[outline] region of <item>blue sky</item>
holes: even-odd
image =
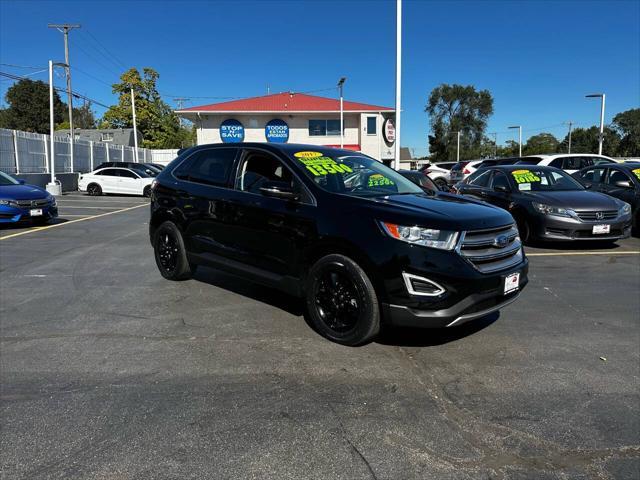
[[[317,94],[332,96],[337,78],[346,75],[345,98],[393,107],[395,95],[395,1],[271,1],[253,2],[125,1],[0,1],[0,63],[46,68],[48,59],[64,60],[62,33],[47,28],[47,23],[82,23],[82,29],[71,32],[71,65],[75,68],[73,89],[108,105],[116,102],[109,86],[127,66],[151,66],[160,73],[159,90],[170,104],[176,105],[170,96],[191,97],[190,106],[217,101],[198,97],[244,97],[265,94],[268,84],[272,91],[331,89]],[[565,121],[571,120],[580,127],[598,123],[599,101],[585,99],[584,94],[604,91],[607,95],[607,122],[618,112],[640,106],[640,1],[415,1],[405,0],[403,32],[403,144],[425,154],[429,120],[423,109],[431,89],[441,83],[471,84],[491,92],[495,101],[488,132],[497,131],[499,144],[517,135],[505,127],[522,123],[525,137],[547,130],[560,137],[566,133]],[[0,71],[21,75],[32,74],[38,70],[0,65]],[[0,92],[3,98],[11,81],[1,77]],[[46,71],[31,76],[47,81]],[[55,82],[65,85],[62,76]]]

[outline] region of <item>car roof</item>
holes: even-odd
[[[353,150],[320,145],[303,144],[293,143],[285,143],[279,144],[275,143],[249,142],[241,142],[237,143],[217,143],[200,145],[188,150],[193,151],[214,147],[219,148],[227,148],[231,147],[244,148],[257,148],[277,152],[281,152],[289,155],[301,151],[314,150],[322,152],[330,151],[334,153],[341,153],[345,155],[356,155],[367,156],[361,152]]]
[[[530,155],[527,157],[532,157],[544,159],[544,160],[557,158],[558,157],[590,157],[605,158],[609,159],[611,158],[604,155],[588,153],[555,153],[553,154],[548,154]]]
[[[487,166],[486,169],[492,169],[509,171],[520,170],[526,170],[531,168],[536,170],[545,171],[564,171],[558,168],[549,166],[533,165],[528,165],[521,164],[517,165],[503,165]]]

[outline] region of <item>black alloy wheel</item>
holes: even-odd
[[[312,268],[307,281],[306,296],[306,302],[309,314],[313,324],[320,333],[331,340],[346,345],[358,345],[366,342],[371,339],[380,331],[380,317],[378,301],[375,291],[368,277],[361,267],[348,257],[341,255],[329,255],[320,259]]]
[[[100,185],[93,183],[88,185],[87,190],[88,195],[93,196],[99,196],[102,194],[102,190],[100,186]]]
[[[192,269],[187,259],[186,250],[184,246],[184,242],[180,231],[174,223],[170,221],[166,221],[158,227],[154,237],[154,251],[157,266],[162,276],[170,280],[184,280],[192,277]]]

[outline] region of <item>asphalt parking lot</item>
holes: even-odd
[[[148,200],[134,197],[89,197],[74,193],[59,200],[61,220],[53,226],[0,230],[0,421],[0,478],[121,479],[245,479],[632,479],[640,476],[640,239],[630,239],[611,245],[550,246],[530,249],[530,283],[519,300],[498,314],[450,331],[393,330],[375,343],[354,349],[325,341],[305,324],[300,303],[285,295],[209,269],[200,269],[195,279],[177,283],[164,280],[157,271],[147,235]]]

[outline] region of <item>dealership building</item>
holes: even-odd
[[[187,108],[176,111],[177,115],[193,122],[197,128],[197,144],[250,142],[299,143],[337,147],[341,145],[340,126],[340,100],[299,93],[288,92]],[[395,130],[394,125],[395,109],[344,100],[342,109],[344,118],[344,148],[362,152],[385,163],[391,163],[394,159]]]

